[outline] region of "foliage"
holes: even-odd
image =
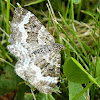
[[[69,98],[69,100],[95,100],[100,99],[100,56],[99,58],[100,52],[100,0],[49,0],[35,0],[34,2],[31,0],[7,0],[7,2],[3,0],[0,0],[0,99],[5,97],[5,93],[6,94],[12,95],[8,93],[11,93],[15,90],[14,95],[12,100],[32,100],[33,96],[38,100],[65,100]],[[62,56],[61,61],[61,72],[59,77],[60,81],[59,82],[55,88],[52,94],[47,94],[39,93],[39,91],[35,90],[34,89],[34,93],[30,89],[24,81],[18,77],[14,71],[14,66],[17,60],[14,56],[9,53],[7,49],[8,42],[8,38],[10,33],[9,28],[10,28],[9,23],[11,21],[14,10],[17,6],[21,6],[29,10],[37,16],[41,22],[45,24],[46,27],[47,25],[48,30],[55,38],[56,42],[63,44],[65,48],[60,52]]]

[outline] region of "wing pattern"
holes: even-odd
[[[27,81],[41,92],[46,93],[51,92],[57,83],[58,81],[60,70],[61,55],[59,53],[61,49],[62,47],[63,49],[63,45],[55,43],[55,41],[53,37],[46,29],[36,17],[36,16],[29,11],[25,9],[21,8],[16,8],[14,14],[10,27],[11,34],[8,41],[9,41],[10,45],[7,46],[8,50],[15,56],[19,59],[18,60],[15,66],[15,70],[18,76],[19,76],[26,81]]]

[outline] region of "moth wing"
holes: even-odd
[[[9,43],[13,44],[17,42],[16,41],[19,43],[25,43],[25,42],[29,44],[34,46],[37,45],[48,45],[52,43],[55,43],[55,41],[53,37],[41,23],[34,14],[33,14],[29,11],[23,8],[16,8],[14,14],[12,21],[10,25],[10,29],[11,33],[9,40]]]

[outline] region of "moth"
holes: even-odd
[[[56,85],[57,84],[60,72],[61,56],[59,52],[60,52],[63,47],[63,45],[58,43],[55,43],[55,41],[53,37],[41,23],[34,14],[33,14],[29,11],[23,8],[16,8],[14,12],[13,18],[10,24],[10,31],[11,33],[8,42],[10,43],[7,47],[11,54],[12,54],[19,59],[15,65],[15,70],[16,74],[24,80],[26,81],[39,90],[40,92],[47,93],[51,92]]]

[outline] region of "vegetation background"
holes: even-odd
[[[33,96],[35,100],[100,100],[100,61],[99,57],[100,53],[100,0],[47,0],[0,0],[0,100],[33,100]],[[34,94],[31,93],[31,91],[30,87],[26,85],[24,81],[19,77],[18,77],[14,71],[14,66],[17,61],[17,59],[12,55],[11,55],[7,49],[7,45],[9,45],[8,40],[10,33],[10,29],[9,24],[12,19],[13,13],[14,13],[14,9],[19,6],[20,6],[29,10],[36,15],[41,22],[45,25],[48,30],[54,37],[56,42],[59,43],[63,44],[65,48],[60,52],[62,56],[61,61],[61,68],[60,77],[59,75],[60,80],[54,90],[52,94],[45,94],[41,93],[40,94],[38,90],[32,88],[32,90]]]

